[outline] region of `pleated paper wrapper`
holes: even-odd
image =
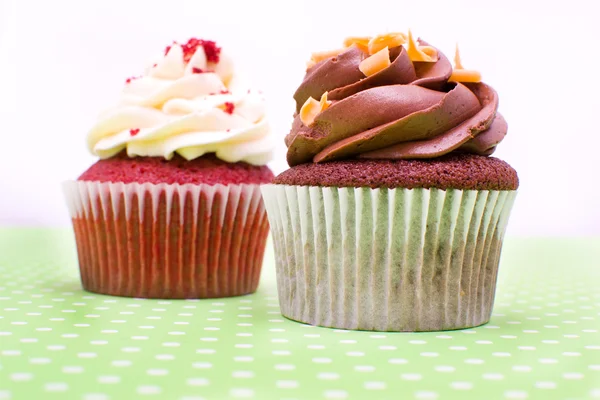
[[[328,188],[324,187],[277,185],[263,185],[262,190],[274,240],[280,306],[285,317],[309,324],[344,329],[386,331],[423,331],[448,330],[478,326],[489,321],[493,305],[500,254],[507,221],[516,195],[516,191],[474,191],[423,189]]]
[[[81,181],[69,181],[62,184],[74,227],[82,284],[87,291],[111,295],[146,298],[207,298],[226,297],[252,293],[257,289],[269,227],[258,185],[219,185],[112,183]]]

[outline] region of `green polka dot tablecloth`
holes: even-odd
[[[160,301],[102,296],[81,291],[72,234],[69,230],[1,229],[0,234],[0,400],[72,399],[77,400],[156,399],[179,400],[224,399],[538,399],[600,399],[600,239],[546,239],[508,240],[505,246],[494,313],[490,324],[470,330],[413,334],[341,331],[307,326],[287,320],[280,315],[276,292],[272,252],[268,252],[261,286],[255,295],[227,299],[183,301]]]

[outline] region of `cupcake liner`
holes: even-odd
[[[329,188],[308,186],[264,185],[262,191],[274,241],[279,296],[282,313],[288,318],[314,325],[346,329],[389,331],[424,331],[457,329],[476,326],[488,322],[492,309],[502,241],[516,191],[475,191],[424,189]]]
[[[63,186],[75,233],[82,283],[86,290],[109,295],[148,298],[203,298],[226,297],[253,293],[257,288],[269,227],[258,185],[221,185],[110,183],[83,181],[67,181]]]

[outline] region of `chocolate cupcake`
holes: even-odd
[[[313,55],[305,77],[294,96],[297,108],[292,130],[286,138],[290,168],[262,189],[274,239],[280,304],[284,316],[297,321],[333,328],[386,331],[424,331],[457,329],[477,326],[488,322],[492,311],[502,241],[518,185],[517,172],[506,163],[490,156],[507,133],[507,124],[498,111],[498,96],[491,87],[481,82],[480,73],[462,68],[457,50],[454,69],[442,52],[421,40],[414,41],[410,32],[347,39],[343,49]]]
[[[236,80],[231,60],[214,41],[193,38],[183,43],[173,43],[158,60],[139,77],[127,79],[121,98],[117,105],[101,115],[87,136],[89,150],[100,159],[77,179],[65,182],[64,189],[74,228],[83,287],[90,291],[110,295],[150,298],[209,298],[241,295],[254,292],[258,284],[269,227],[258,185],[271,182],[273,175],[266,164],[271,158],[272,142],[265,114],[265,103],[261,92],[249,90]]]

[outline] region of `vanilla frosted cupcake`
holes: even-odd
[[[414,41],[411,34],[392,33],[381,36],[347,39],[343,49],[313,55],[304,79],[294,95],[297,113],[287,140],[289,169],[262,188],[274,238],[280,305],[285,317],[310,324],[347,329],[391,331],[424,331],[466,328],[486,323],[491,315],[501,248],[506,226],[519,182],[516,171],[503,161],[489,157],[507,133],[507,123],[497,111],[499,98],[493,89],[480,81],[480,73],[463,68],[457,53],[454,69],[442,52],[422,41]]]
[[[252,293],[257,287],[268,231],[268,225],[259,189],[260,184],[270,182],[273,176],[266,164],[271,158],[273,144],[265,114],[265,100],[260,92],[249,90],[237,80],[231,60],[214,41],[194,39],[182,44],[174,43],[166,49],[165,54],[140,76],[127,79],[119,102],[101,115],[87,136],[89,151],[101,158],[76,180],[65,182],[64,188],[74,226],[83,286],[90,291],[113,295],[158,298],[198,298],[231,296]]]

